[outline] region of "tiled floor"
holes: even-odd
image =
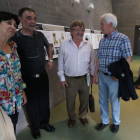
[[[140,98],[136,100],[135,101],[131,100],[127,102],[121,100],[121,121],[120,128],[119,132],[115,134],[110,131],[110,126],[106,128],[102,131],[98,132],[95,128],[100,121],[100,110],[98,100],[99,100],[98,91],[98,86],[94,86],[93,89],[93,94],[94,94],[96,110],[95,113],[88,113],[87,117],[89,121],[89,125],[87,126],[83,126],[77,118],[76,123],[73,128],[68,128],[67,126],[68,118],[66,108],[66,103],[65,101],[59,104],[58,106],[51,110],[51,114],[50,123],[51,124],[57,129],[54,133],[50,133],[43,130],[41,130],[41,138],[38,140],[140,140]],[[140,65],[140,56],[133,56],[133,61],[130,66],[133,72],[134,76],[134,82],[136,79],[138,74],[138,70]],[[26,129],[19,134],[18,133],[17,140],[33,140],[33,139],[30,133],[30,129],[26,127]],[[78,110],[79,102],[78,98],[77,96],[76,105],[76,111]],[[136,89],[138,96],[140,96],[140,90]],[[110,120],[111,118],[111,111],[110,113]],[[110,124],[112,124],[112,121],[110,121]]]

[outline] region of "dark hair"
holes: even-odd
[[[74,26],[78,26],[83,27],[84,31],[85,30],[85,26],[83,22],[79,20],[75,20],[71,23],[70,27],[70,31],[72,31]]]
[[[21,8],[18,13],[18,16],[22,17],[24,12],[27,11],[35,13],[35,11],[33,9],[26,7],[22,8]]]
[[[9,20],[14,19],[17,25],[19,25],[20,21],[19,22],[18,16],[12,13],[3,11],[0,11],[0,24],[2,21],[6,21]]]

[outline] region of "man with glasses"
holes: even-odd
[[[75,101],[77,93],[78,91],[80,102],[79,112],[78,115],[82,124],[84,125],[88,125],[88,121],[86,117],[87,112],[88,110],[89,90],[89,86],[87,83],[89,76],[89,74],[93,75],[94,71],[94,56],[93,49],[91,44],[85,40],[83,40],[83,37],[85,29],[84,23],[82,21],[76,20],[71,23],[70,28],[71,38],[63,42],[60,47],[58,61],[58,74],[60,78],[62,88],[66,89],[66,95],[67,109],[69,118],[68,127],[73,127],[75,123],[77,116],[75,112]]]
[[[17,43],[17,50],[20,58],[21,66],[21,70],[23,79],[27,86],[25,90],[27,97],[28,102],[26,106],[27,108],[27,112],[30,120],[31,126],[30,124],[32,136],[36,139],[41,137],[39,129],[44,129],[47,131],[52,132],[56,130],[53,126],[49,125],[50,112],[49,103],[49,85],[48,76],[45,69],[45,55],[44,46],[46,47],[49,58],[49,60],[47,64],[47,69],[51,70],[53,66],[52,53],[51,47],[50,47],[48,42],[44,35],[41,32],[35,31],[36,21],[36,15],[34,11],[34,10],[25,7],[25,8],[20,9],[18,14],[19,16],[20,21],[22,25],[22,29],[20,29],[12,39],[13,40]]]

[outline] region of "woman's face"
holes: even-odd
[[[14,19],[10,19],[12,20],[2,21],[1,20],[0,27],[0,36],[7,37],[8,39],[14,36],[14,35],[16,31],[17,27],[16,23]]]

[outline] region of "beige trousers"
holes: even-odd
[[[86,75],[83,76],[77,77],[70,77],[66,76],[66,81],[68,85],[68,87],[66,87],[66,99],[68,115],[70,119],[74,120],[78,117],[77,116],[75,112],[75,102],[77,94],[78,92],[79,96],[80,103],[78,116],[83,119],[86,118],[86,115],[88,111],[89,94],[89,85],[88,87],[87,82]]]

